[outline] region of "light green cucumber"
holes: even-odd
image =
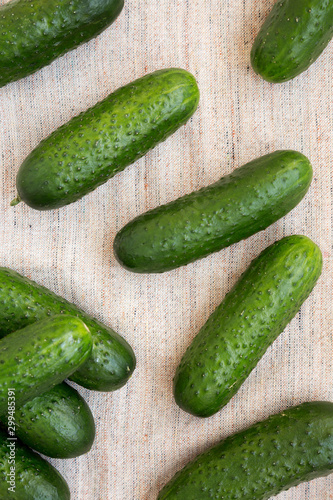
[[[232,172],[215,183],[137,217],[120,230],[114,241],[114,250],[117,260],[128,270],[140,273],[160,273],[182,266],[220,250],[252,235],[264,229],[285,215],[299,203],[308,191],[312,178],[312,168],[308,159],[300,153],[288,150],[275,152],[256,159]]]
[[[135,356],[132,349],[126,341],[113,330],[95,319],[76,306],[42,286],[22,276],[13,270],[6,268],[0,268],[0,338],[14,331],[53,315],[68,314],[78,317],[87,325],[91,333],[93,341],[93,348],[89,359],[75,373],[70,376],[71,380],[89,389],[103,391],[112,391],[120,388],[126,383],[132,374],[136,364]]]
[[[93,444],[95,433],[95,426],[93,417],[88,405],[76,390],[65,383],[62,383],[15,409],[15,434],[24,444],[45,455],[54,458],[73,458],[88,452]],[[8,418],[6,414],[2,417],[2,421],[8,425]]]
[[[70,500],[70,492],[67,484],[64,479],[54,467],[18,440],[11,438],[0,428],[0,498],[3,500]]]
[[[86,325],[77,317],[66,315],[59,315],[35,323],[8,335],[0,341],[0,415],[4,415],[8,408],[8,391],[15,390],[15,401],[17,408],[37,396],[46,392],[69,376],[83,364],[91,353],[92,341],[90,332]]]
[[[333,0],[278,0],[265,21],[256,38],[251,53],[251,61],[254,71],[270,82],[279,83],[287,81],[295,77],[307,69],[320,55],[333,37]]]
[[[20,167],[17,177],[18,198],[13,204],[22,200],[31,207],[40,210],[48,210],[62,207],[79,199],[143,156],[151,149],[172,134],[192,116],[198,105],[199,93],[196,81],[190,73],[181,69],[164,69],[145,76],[121,88],[87,111],[74,118],[54,132],[32,151]]]
[[[209,500],[213,499],[234,500],[266,500],[291,487],[310,480],[330,474],[333,469],[333,404],[329,402],[311,402],[295,406],[254,425],[246,430],[229,437],[198,457],[179,472],[174,477],[160,492],[157,500]]]
[[[265,249],[251,264],[204,325],[186,351],[176,372],[174,380],[174,394],[177,404],[186,411],[196,416],[205,417],[211,416],[229,402],[272,343],[296,314],[302,304],[311,292],[321,273],[322,267],[322,256],[319,247],[305,236],[295,235],[283,238]]]

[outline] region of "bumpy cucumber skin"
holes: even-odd
[[[29,401],[15,411],[16,436],[26,445],[47,456],[54,458],[74,458],[86,453],[91,449],[95,436],[95,425],[93,417],[88,405],[76,390],[65,383],[56,386],[49,391]],[[7,423],[5,414],[2,420]]]
[[[14,331],[47,317],[59,314],[68,314],[79,317],[88,327],[91,333],[93,341],[93,348],[90,356],[86,363],[70,377],[71,380],[91,390],[106,391],[113,391],[125,385],[135,369],[136,359],[132,349],[126,341],[114,331],[101,323],[74,305],[42,286],[20,275],[16,272],[7,268],[0,268],[0,338]]]
[[[58,57],[95,37],[111,24],[121,12],[125,0],[36,0],[32,2],[25,0],[14,0],[0,8],[0,87],[26,76],[49,64]]]
[[[139,273],[159,273],[171,270],[199,259],[248,237],[264,229],[285,215],[297,205],[308,191],[312,178],[312,168],[308,159],[302,154],[292,151],[278,151],[255,160],[237,169],[229,175],[222,178],[216,183],[152,210],[132,220],[117,234],[114,243],[114,250],[117,260],[128,270]]]
[[[16,405],[19,406],[54,387],[74,372],[89,357],[92,347],[91,335],[85,324],[77,317],[66,315],[58,315],[35,323],[13,333],[0,340],[0,415],[4,415],[7,411],[8,401],[8,388],[14,388]]]
[[[64,479],[54,467],[18,440],[15,443],[15,494],[7,490],[10,485],[7,481],[11,465],[9,462],[10,458],[8,444],[14,441],[9,441],[6,433],[0,428],[0,499],[27,500],[70,500],[70,492],[67,484]]]
[[[267,500],[271,497],[300,483],[330,474],[333,469],[333,404],[329,402],[310,402],[288,409],[235,435],[231,436],[198,457],[175,476],[160,492],[157,500],[208,500],[212,499]]]
[[[251,63],[255,72],[269,82],[280,83],[290,80],[306,70],[320,55],[330,41],[333,35],[333,4],[331,0],[278,0],[263,25],[257,36],[251,51]]]
[[[195,78],[183,69],[164,69],[145,76],[119,89],[104,100],[59,128],[37,146],[24,161],[19,170],[17,177],[17,187],[19,198],[33,208],[41,210],[55,209],[76,201],[143,156],[150,150],[173,133],[191,117],[198,105],[199,93]]]
[[[174,394],[177,404],[187,412],[200,417],[208,417],[220,410],[234,395],[272,343],[296,314],[302,304],[311,292],[322,271],[322,256],[319,248],[308,237],[296,235],[283,238],[264,250],[251,264],[207,321],[186,351],[176,372],[174,380]]]

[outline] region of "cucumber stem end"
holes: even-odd
[[[11,201],[10,206],[15,206],[21,202],[21,199],[19,195],[16,198]]]

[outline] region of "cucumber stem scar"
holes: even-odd
[[[21,196],[17,196],[16,198],[11,201],[10,206],[15,206],[21,202],[22,201],[20,197]]]

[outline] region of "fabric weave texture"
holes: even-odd
[[[154,3],[143,0],[126,0],[124,10],[115,23],[96,39],[69,53],[35,74],[0,89],[0,264],[14,269],[75,303],[122,334],[134,349],[137,357],[137,368],[128,384],[115,393],[96,393],[78,388],[89,404],[96,419],[97,437],[91,452],[77,459],[51,461],[69,482],[73,500],[153,500],[163,485],[191,459],[223,438],[289,406],[312,400],[333,400],[332,372],[333,292],[332,254],[333,188],[332,168],[333,164],[333,43],[329,45],[317,62],[295,80],[277,86],[267,83],[254,73],[250,66],[250,50],[255,37],[274,0],[160,0]],[[21,162],[40,141],[72,117],[96,103],[121,86],[147,73],[166,67],[182,67],[196,76],[201,93],[199,108],[191,120],[165,142],[82,200],[56,211],[37,212],[22,204],[14,208],[9,203],[15,196],[15,177]],[[275,240],[289,234],[306,234],[320,246],[324,259],[323,273],[316,287],[295,318],[271,347],[231,402],[215,416],[204,420],[186,414],[176,406],[172,394],[172,378],[184,351],[209,316],[254,257]],[[160,275],[137,275],[122,269],[113,256],[112,245],[116,233],[135,216],[217,180],[248,161],[278,149],[295,149],[307,155],[314,168],[314,178],[307,196],[291,213],[261,233],[188,266]],[[280,500],[327,500],[333,498],[333,479],[333,475],[299,486],[279,495]]]

